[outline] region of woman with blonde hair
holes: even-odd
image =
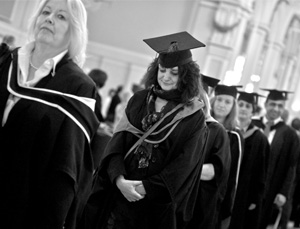
[[[94,82],[80,69],[85,60],[85,51],[87,43],[87,16],[83,3],[79,0],[42,0],[34,14],[31,22],[29,43],[13,50],[4,45],[0,46],[0,95],[0,118],[1,122],[0,135],[1,157],[0,163],[1,191],[1,196],[5,197],[1,203],[2,211],[0,223],[0,228],[63,228],[74,229],[86,202],[92,181],[94,165],[94,160],[90,145],[99,124],[94,112],[97,91]]]
[[[238,86],[229,86],[220,84],[216,86],[214,93],[216,94],[211,98],[212,113],[212,117],[213,117],[224,126],[227,131],[229,137],[230,143],[231,163],[230,172],[228,180],[226,193],[221,208],[221,213],[220,215],[222,223],[222,229],[226,229],[229,225],[235,198],[235,195],[238,184],[238,179],[239,175],[240,167],[242,160],[243,151],[244,143],[243,137],[237,125],[237,104],[236,99]]]
[[[227,182],[229,175],[231,159],[229,140],[228,134],[222,124],[221,124],[210,115],[211,107],[208,95],[209,89],[214,89],[220,80],[201,74],[204,90],[201,90],[200,97],[204,102],[205,105],[203,109],[206,117],[206,124],[208,128],[208,137],[204,152],[205,156],[203,167],[201,173],[201,181],[199,187],[198,196],[196,200],[195,208],[192,220],[189,223],[187,229],[201,228],[210,229],[215,229],[220,228],[220,224],[219,217],[221,205],[225,195]]]

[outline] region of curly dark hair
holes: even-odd
[[[199,96],[200,90],[204,90],[202,88],[202,84],[200,74],[200,70],[199,66],[196,62],[192,61],[188,63],[178,66],[179,70],[179,77],[177,85],[177,89],[182,93],[181,99],[182,97],[182,102],[187,102],[191,99],[197,96]],[[144,83],[145,87],[145,88],[149,88],[153,85],[158,85],[157,76],[158,71],[159,69],[158,58],[155,58],[149,66],[142,82]]]

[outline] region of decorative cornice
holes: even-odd
[[[214,27],[219,31],[223,33],[225,33],[233,29],[237,26],[238,26],[240,22],[242,17],[241,12],[241,10],[239,6],[237,6],[225,3],[222,2],[219,6],[215,14],[214,23]]]

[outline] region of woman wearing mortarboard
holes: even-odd
[[[242,159],[243,151],[243,147],[244,141],[241,132],[237,127],[237,104],[236,99],[238,86],[229,86],[220,84],[215,87],[215,96],[211,100],[212,112],[212,116],[224,126],[227,131],[230,141],[231,164],[229,178],[228,178],[226,194],[222,203],[219,222],[221,222],[221,228],[229,228],[230,219],[234,202],[235,197],[236,189],[238,185],[238,180]]]
[[[265,188],[269,150],[269,144],[267,139],[260,128],[256,127],[252,122],[252,118],[255,112],[258,101],[259,94],[255,93],[249,93],[240,91],[238,98],[238,112],[239,126],[245,141],[243,159],[241,165],[239,178],[230,225],[230,229],[257,229],[259,226],[259,220],[261,215],[262,203]]]
[[[206,118],[206,123],[208,130],[208,137],[205,149],[205,157],[201,175],[201,180],[199,188],[199,194],[196,200],[195,208],[192,220],[188,224],[187,229],[203,228],[208,229],[215,229],[220,228],[219,217],[221,205],[225,195],[227,182],[228,180],[231,162],[230,145],[229,138],[226,130],[223,125],[213,118],[210,113],[211,108],[208,96],[209,90],[213,90],[220,80],[218,79],[201,74],[204,89],[204,93],[200,95],[205,104],[204,110]]]
[[[201,87],[199,66],[192,60],[191,49],[205,46],[186,32],[182,32],[161,37],[143,40],[159,54],[150,65],[147,71],[145,79],[145,90],[138,91],[131,98],[126,107],[125,112],[116,128],[113,136],[107,147],[100,164],[99,173],[109,178],[110,187],[109,196],[106,198],[108,205],[102,206],[102,213],[97,228],[126,228],[130,229],[141,228],[145,229],[150,228],[172,229],[183,228],[183,224],[191,218],[193,212],[194,202],[200,180],[201,170],[204,158],[203,149],[205,144],[207,132],[205,122],[205,116],[202,109],[204,105],[198,98]],[[145,133],[150,135],[144,137]]]

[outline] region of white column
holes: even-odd
[[[292,75],[295,67],[296,59],[294,56],[288,56],[286,63],[286,65],[284,69],[283,73],[280,77],[278,81],[277,88],[285,89],[289,89],[291,85],[290,83],[292,79]]]
[[[268,88],[276,87],[277,83],[276,72],[280,66],[280,62],[282,51],[284,47],[284,45],[280,43],[271,42],[269,46],[268,47],[266,55],[264,60],[264,64],[260,74],[262,80],[258,83],[260,87],[264,87],[268,86]]]
[[[258,61],[260,60],[260,56],[262,52],[265,43],[265,39],[268,32],[268,27],[261,24],[259,25],[254,25],[253,30],[251,35],[246,53],[246,58],[242,76],[241,83],[243,85],[245,85],[250,82],[250,78],[253,73],[258,73],[254,71],[258,65]]]

